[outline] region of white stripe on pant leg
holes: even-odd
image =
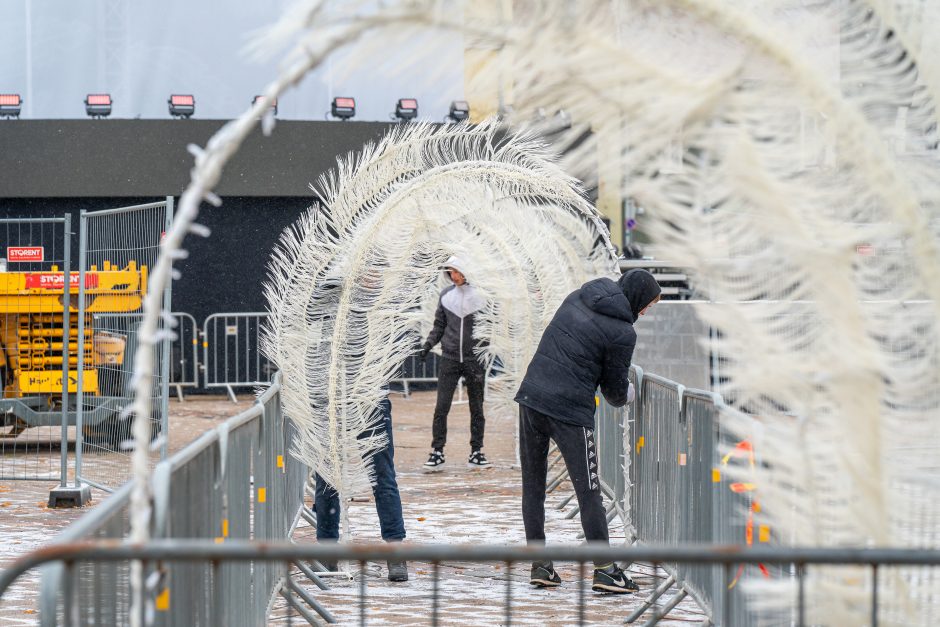
[[[586,476],[588,483],[589,490],[593,488],[591,477],[590,469],[589,450],[587,431],[585,427],[582,427],[585,443],[585,457],[587,474]]]

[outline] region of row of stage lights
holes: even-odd
[[[189,118],[195,113],[195,99],[193,95],[185,94],[173,94],[167,99],[169,114],[176,118]],[[84,101],[87,115],[93,118],[104,118],[112,113],[112,99],[110,94],[88,94]],[[334,118],[346,121],[356,116],[356,100],[351,97],[337,97],[332,100],[330,114]],[[397,101],[392,118],[401,121],[408,121],[418,118],[418,101],[413,98],[402,98]],[[0,117],[13,117],[18,118],[21,112],[23,100],[19,94],[0,94]],[[464,101],[452,101],[447,119],[456,122],[467,120],[470,112],[468,103]],[[274,100],[271,106],[275,115],[277,114],[277,100]],[[256,95],[252,101],[253,105],[263,98]]]

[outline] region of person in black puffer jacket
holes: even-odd
[[[566,298],[544,332],[515,399],[520,407],[520,453],[522,469],[522,509],[527,541],[531,543],[544,543],[544,508],[549,441],[554,440],[563,457],[579,503],[582,528],[588,541],[609,541],[608,528],[597,476],[597,457],[594,434],[595,394],[598,387],[611,405],[621,408],[632,398],[632,391],[628,378],[636,337],[633,325],[660,297],[660,288],[655,278],[647,270],[633,269],[618,278],[617,283],[607,277],[589,281]],[[614,564],[596,564],[592,589],[602,592],[633,592],[639,588]],[[560,585],[560,580],[551,563],[536,563],[532,567],[530,583],[542,587]]]
[[[433,327],[419,354],[423,358],[440,341],[442,356],[438,378],[437,402],[434,412],[432,427],[432,450],[428,460],[423,467],[425,471],[440,471],[445,462],[444,451],[447,433],[447,419],[459,378],[463,377],[467,386],[470,413],[471,451],[467,465],[475,469],[489,467],[489,463],[482,450],[485,424],[483,408],[485,380],[485,369],[475,354],[483,342],[473,339],[474,315],[485,306],[485,300],[473,286],[469,284],[464,272],[467,266],[457,257],[452,255],[443,267],[444,274],[455,284],[442,290],[436,313]]]

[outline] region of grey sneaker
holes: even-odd
[[[406,562],[396,562],[390,561],[387,562],[388,570],[388,580],[392,582],[401,582],[408,581],[409,577]]]
[[[639,590],[639,586],[625,574],[625,572],[614,563],[605,567],[594,569],[592,590],[598,592],[622,594],[632,593]]]
[[[443,450],[435,449],[430,453],[428,461],[423,466],[423,470],[427,472],[437,472],[441,470],[445,463],[445,460]]]
[[[554,569],[551,562],[546,563],[538,562],[534,562],[531,568],[530,577],[530,584],[540,588],[551,587],[556,587],[560,585],[561,581],[560,577]]]

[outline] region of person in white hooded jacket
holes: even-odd
[[[423,468],[428,471],[439,471],[445,463],[444,450],[447,433],[447,419],[459,378],[463,377],[467,386],[471,419],[470,455],[467,464],[472,468],[482,468],[490,466],[482,450],[485,424],[483,409],[485,377],[484,367],[477,357],[474,349],[479,348],[480,342],[473,339],[474,314],[485,306],[485,300],[468,281],[464,271],[467,267],[457,256],[451,256],[443,267],[444,273],[454,284],[442,290],[433,327],[419,353],[423,359],[437,343],[441,343],[442,357],[439,370],[437,400],[432,425],[432,451]]]

